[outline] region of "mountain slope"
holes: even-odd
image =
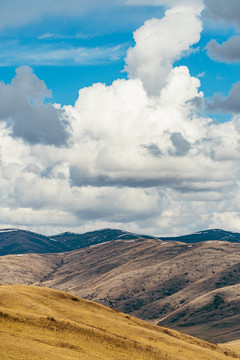
[[[16,229],[2,229],[0,232],[0,256],[14,254],[37,253],[54,253],[70,251],[89,246],[103,243],[115,240],[122,239],[150,238],[152,238],[148,236],[135,234],[125,231],[113,229],[106,229],[84,233],[85,234],[78,234],[67,232],[58,235],[50,236],[46,236],[28,231]]]
[[[100,305],[82,300],[69,294],[44,288],[21,286],[0,286],[0,333],[1,337],[0,350],[2,360],[11,359],[19,360],[28,358],[34,359],[68,360],[73,359],[90,360],[135,360],[152,360],[191,360],[195,358],[199,360],[210,359],[214,360],[240,359],[238,355],[231,351],[183,334],[146,323],[140,320],[104,307]]]
[[[11,254],[39,253],[52,253],[69,251],[73,249],[69,247],[63,243],[57,242],[49,237],[39,234],[28,231],[16,229],[2,229],[0,232],[0,256]]]
[[[163,324],[171,328],[180,329],[184,332],[216,343],[240,339],[240,334],[237,327],[240,322],[240,298],[238,294],[238,287],[240,283],[240,245],[236,243],[220,242],[209,242],[189,245],[176,242],[165,242],[154,239],[139,239],[137,240],[120,240],[92,246],[71,252],[54,254],[32,254],[4,256],[0,258],[0,283],[5,284],[31,284],[44,286],[70,292],[87,299],[92,300],[157,324]]]
[[[52,236],[46,236],[28,231],[15,229],[2,229],[0,232],[0,256],[14,254],[37,253],[56,253],[70,251],[90,246],[112,241],[142,239],[157,239],[165,241],[175,241],[187,243],[195,243],[211,241],[217,241],[240,242],[240,234],[225,231],[217,229],[203,231],[193,234],[176,237],[156,237],[147,235],[137,234],[121,230],[113,229],[105,229],[79,234],[68,232]]]
[[[82,234],[78,234],[67,232],[57,235],[51,236],[51,239],[55,239],[58,242],[63,243],[67,246],[73,250],[103,243],[115,240],[132,240],[138,238],[144,239],[153,238],[153,237],[145,235],[141,235],[121,230],[115,229],[103,229],[101,230],[93,231]]]
[[[219,229],[213,229],[209,230],[206,230],[191,234],[187,235],[172,237],[164,237],[160,238],[166,241],[172,241],[170,240],[176,241],[180,241],[186,243],[196,243],[206,241],[214,241],[212,240],[221,241],[235,242],[239,243],[240,241],[240,233],[237,233],[226,231]]]

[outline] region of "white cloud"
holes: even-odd
[[[196,43],[200,40],[200,35],[202,28],[202,24],[200,19],[200,15],[202,8],[197,9],[192,6],[183,6],[178,6],[166,11],[165,16],[161,19],[153,19],[146,21],[144,25],[134,32],[134,38],[136,45],[128,50],[126,60],[126,64],[125,68],[131,78],[137,78],[142,80],[145,87],[149,94],[154,95],[159,95],[160,90],[165,86],[172,67],[173,62],[180,58],[184,52],[189,50],[190,46]]]
[[[108,87],[102,84],[97,84],[92,87],[83,89],[79,93],[79,97],[74,108],[66,106],[65,110],[71,119],[71,125],[78,155],[72,162],[70,169],[70,178],[75,186],[115,187],[113,186],[146,188],[155,186],[168,187],[182,191],[207,191],[220,190],[231,184],[232,178],[229,185],[229,173],[232,165],[226,161],[228,151],[226,147],[222,148],[227,132],[232,139],[232,151],[238,152],[238,136],[234,127],[225,124],[219,125],[212,123],[211,119],[192,117],[192,106],[189,100],[202,95],[198,93],[199,80],[190,76],[186,67],[172,69],[167,86],[163,90],[160,98],[152,98],[148,96],[139,80],[118,80]],[[153,155],[148,148],[149,144],[154,145],[159,151],[159,156]],[[217,163],[216,158],[223,163]]]
[[[0,170],[1,220],[4,225],[27,226],[34,224],[33,230],[52,233],[69,229],[77,231],[93,229],[105,226],[126,228],[130,230],[162,235],[187,232],[211,226],[226,227],[230,218],[235,229],[240,230],[237,220],[240,212],[239,200],[240,116],[235,116],[230,122],[219,124],[208,118],[199,116],[195,111],[193,99],[202,99],[203,95],[199,90],[200,80],[191,76],[187,67],[172,67],[172,62],[198,40],[201,29],[201,23],[197,12],[189,7],[187,12],[177,9],[167,11],[165,18],[159,21],[150,21],[137,31],[135,52],[139,50],[139,57],[134,52],[132,66],[138,70],[142,62],[150,71],[152,78],[156,75],[157,83],[147,83],[144,70],[134,74],[127,80],[116,80],[110,87],[100,83],[80,90],[75,106],[55,107],[57,119],[60,123],[59,114],[68,122],[68,141],[60,144],[49,141],[43,119],[39,116],[35,133],[45,130],[45,141],[41,136],[35,142],[28,139],[28,125],[33,123],[25,110],[35,106],[30,100],[33,96],[44,107],[43,98],[50,95],[45,85],[27,68],[19,68],[16,77],[10,85],[0,84],[1,96],[4,101],[1,111],[6,113],[0,123]],[[8,119],[13,114],[16,123],[21,124],[22,133],[16,133],[14,127],[9,127]],[[142,36],[144,40],[148,36],[147,58],[143,53]],[[171,21],[176,18],[178,12],[177,31],[172,31]],[[164,82],[160,77],[164,68],[168,72]],[[157,57],[153,73],[150,59]],[[155,48],[158,38],[164,52]],[[56,119],[48,116],[49,129]],[[192,35],[186,34],[191,23]],[[167,49],[166,43],[175,45]],[[151,96],[152,91],[159,96]]]
[[[161,97],[153,99],[147,95],[140,80],[118,80],[108,87],[102,84],[96,84],[92,87],[81,89],[75,107],[65,107],[66,115],[71,125],[71,146],[58,148],[41,144],[29,145],[20,140],[11,137],[9,130],[2,128],[1,135],[1,192],[4,196],[4,220],[9,217],[8,207],[12,208],[16,214],[16,223],[23,221],[16,208],[22,209],[26,216],[24,224],[35,223],[41,230],[46,222],[55,229],[60,229],[59,223],[63,223],[62,230],[67,226],[79,228],[79,220],[86,230],[86,221],[93,226],[119,226],[141,231],[148,231],[156,233],[170,233],[185,232],[190,218],[193,229],[199,224],[208,225],[208,221],[212,221],[211,217],[225,200],[224,192],[229,192],[228,208],[234,199],[229,190],[236,187],[239,152],[238,136],[239,122],[237,118],[229,123],[219,125],[206,118],[191,117],[193,109],[189,99],[199,96],[198,92],[199,80],[190,76],[186,67],[172,69],[169,82],[162,92]],[[153,154],[149,149],[149,144],[154,144],[159,151]],[[186,150],[186,142],[190,144]]]
[[[38,37],[39,41],[40,40],[50,39],[55,37],[55,34],[51,33],[45,33],[39,36]]]
[[[31,66],[37,65],[38,66],[49,66],[86,65],[90,65],[115,61],[119,60],[119,58],[123,57],[126,52],[128,44],[122,44],[97,47],[87,47],[71,46],[65,43],[57,44],[41,44],[33,49],[31,46],[22,46],[15,44],[13,48],[10,43],[6,42],[0,46],[1,53],[0,54],[0,66],[16,66],[19,64],[27,64]]]
[[[44,104],[45,99],[51,97],[51,91],[48,90],[44,82],[37,78],[30,67],[22,66],[17,69],[15,78],[12,80],[11,84],[5,84],[0,81],[0,121],[4,121],[12,130],[12,136],[22,138],[29,142],[34,144],[39,142],[48,144],[61,145],[66,143],[68,137],[67,128],[67,122],[64,120],[62,111],[50,104]]]
[[[37,38],[40,40],[42,40],[51,39],[49,40],[56,39],[64,40],[69,39],[81,39],[85,40],[90,39],[95,37],[95,35],[93,35],[82,33],[76,32],[78,33],[72,34],[60,33],[54,34],[56,33],[44,33]]]

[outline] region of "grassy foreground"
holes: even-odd
[[[228,342],[222,345],[219,346],[223,346],[226,349],[227,348],[239,354],[240,354],[240,340],[236,340],[234,341]]]
[[[240,359],[234,352],[186,335],[150,324],[143,321],[107,308],[98,304],[80,299],[67,293],[45,288],[21,285],[1,285],[0,290],[0,348],[1,360],[10,359],[72,360],[80,359],[85,360],[150,360],[154,359],[159,360],[190,360],[194,359],[203,360]]]

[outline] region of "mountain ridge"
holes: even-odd
[[[106,242],[122,240],[147,239],[155,239],[165,241],[176,241],[190,244],[209,241],[226,241],[234,243],[240,243],[240,233],[236,233],[217,229],[205,230],[191,234],[173,237],[155,236],[134,233],[122,230],[109,228],[88,232],[81,234],[70,232],[66,232],[56,235],[46,236],[48,235],[42,235],[35,232],[13,228],[0,230],[0,256],[14,254],[37,253],[50,253],[67,252]]]

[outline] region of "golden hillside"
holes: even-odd
[[[0,348],[1,360],[14,359],[74,360],[78,359],[85,360],[128,360],[133,359],[140,360],[153,359],[160,360],[217,359],[215,360],[240,358],[231,351],[175,331],[159,327],[92,302],[86,301],[69,294],[46,288],[22,285],[1,285],[0,290]]]
[[[222,346],[225,348],[227,348],[232,350],[238,353],[239,355],[240,353],[240,340],[237,340],[233,341],[227,343],[219,345]]]

